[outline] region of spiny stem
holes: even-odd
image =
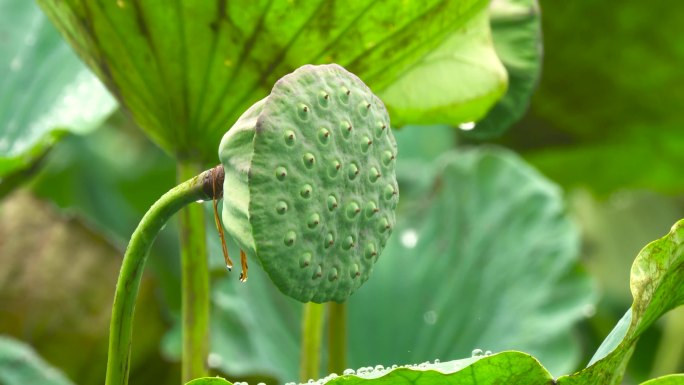
[[[124,256],[116,288],[110,327],[108,358],[106,380],[106,385],[124,385],[128,383],[132,332],[132,324],[136,301],[144,266],[152,244],[161,229],[176,212],[185,206],[195,201],[212,199],[212,183],[214,178],[221,178],[221,187],[223,174],[222,166],[206,171],[180,184],[169,191],[156,201],[143,217],[132,236]],[[195,256],[206,261],[206,255]],[[208,276],[201,279],[207,280]]]
[[[302,328],[302,339],[300,367],[300,379],[303,384],[309,379],[317,379],[319,376],[319,372],[321,345],[321,338],[323,327],[323,317],[324,305],[309,302],[305,304]]]
[[[341,374],[347,366],[346,357],[347,359],[347,307],[346,303],[336,303],[332,302],[328,304],[328,373],[334,373]]]

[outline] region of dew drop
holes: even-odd
[[[401,234],[400,240],[403,246],[408,249],[412,249],[416,247],[418,240],[418,236],[417,232],[413,229],[405,229]]]
[[[473,350],[472,351],[471,356],[474,357],[478,357],[483,356],[483,350],[481,349],[477,348]]]
[[[348,369],[350,368],[346,369],[343,372],[344,375],[353,375],[355,374],[355,370],[353,369]]]
[[[475,122],[465,122],[467,123],[463,123],[459,124],[459,129],[463,130],[464,131],[470,131],[474,129],[476,125]]]
[[[423,316],[423,319],[426,324],[430,325],[434,325],[437,321],[437,314],[434,310],[430,310],[426,312],[425,312]]]
[[[484,353],[485,356],[488,356],[492,355],[492,351],[488,350],[487,349]]]

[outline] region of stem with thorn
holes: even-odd
[[[221,187],[221,194],[223,183],[223,166],[217,166],[176,186],[161,197],[147,212],[132,235],[124,257],[116,288],[110,327],[109,344],[106,380],[106,385],[124,385],[128,383],[132,332],[132,324],[136,300],[144,267],[151,245],[162,228],[173,215],[182,208],[195,201],[213,199],[214,193],[212,186],[214,182]],[[197,259],[202,259],[206,264],[206,254],[187,256]],[[205,280],[208,296],[208,277],[204,276],[200,278]]]

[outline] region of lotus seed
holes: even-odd
[[[368,136],[364,136],[362,139],[361,144],[361,150],[366,153],[371,146],[373,142]]]
[[[286,178],[287,174],[287,170],[283,167],[282,166],[276,168],[275,172],[277,179],[282,181],[283,180]]]
[[[336,268],[332,268],[329,274],[328,279],[331,281],[337,280],[338,276],[338,273]]]
[[[348,250],[354,246],[354,239],[352,235],[346,237],[344,242],[343,244],[343,248],[346,250]]]
[[[315,279],[322,277],[322,266],[320,265],[318,265],[314,273],[312,278]]]
[[[387,185],[386,185],[383,191],[383,196],[385,200],[389,200],[394,196],[395,192],[395,190],[393,186],[389,184]]]
[[[311,253],[305,253],[301,256],[300,261],[300,267],[304,268],[309,266],[311,261],[312,257]]]
[[[294,243],[296,239],[296,233],[293,231],[288,231],[285,236],[284,239],[284,243],[288,246],[292,246]]]
[[[284,135],[285,143],[290,146],[294,145],[295,141],[295,135],[294,131],[290,130],[286,130],[284,133]]]
[[[314,213],[309,216],[308,222],[307,224],[310,229],[317,227],[320,222],[320,217],[318,214]]]
[[[337,208],[338,206],[337,200],[335,196],[331,195],[327,198],[327,205],[329,210],[331,211]]]
[[[361,210],[358,204],[354,202],[350,202],[347,206],[345,210],[346,211],[346,215],[348,219],[352,219],[356,217],[356,216]]]
[[[303,104],[299,104],[298,109],[298,115],[301,120],[308,120],[309,116],[309,108],[307,105]]]
[[[344,104],[348,103],[350,94],[351,92],[349,89],[343,86],[342,88],[341,86],[341,91],[339,97],[341,102],[346,103]]]
[[[331,247],[334,243],[334,237],[332,233],[331,232],[327,234],[325,238],[325,245],[324,243],[325,248],[327,248]]]
[[[387,219],[386,218],[382,218],[379,222],[378,227],[378,229],[381,233],[384,232],[390,228],[390,225]]]
[[[327,144],[329,141],[330,135],[330,131],[325,128],[321,128],[318,133],[318,138],[320,143],[323,144]]]
[[[333,160],[329,169],[328,175],[332,178],[334,178],[336,177],[341,166],[341,163],[337,160]]]
[[[366,217],[370,218],[371,217],[378,212],[379,212],[379,210],[374,202],[373,203],[372,201],[367,203],[365,209],[365,213]]]
[[[346,121],[342,121],[340,124],[340,129],[344,138],[346,139],[350,137],[352,129],[352,126],[350,122]]]
[[[361,116],[365,117],[367,116],[370,109],[371,105],[370,103],[363,101],[365,102],[361,102],[358,107],[358,110]]]
[[[381,173],[375,167],[371,167],[369,171],[369,181],[373,183],[375,182],[381,177]]]
[[[283,201],[279,201],[276,205],[276,209],[277,213],[282,215],[286,213],[288,208],[288,207],[287,203]]]
[[[349,167],[348,170],[348,176],[350,180],[354,180],[359,173],[360,172],[358,167],[356,164],[352,163]]]
[[[360,272],[358,264],[353,264],[350,270],[350,276],[353,278],[357,278],[359,275],[360,277]]]
[[[375,130],[375,134],[377,138],[380,138],[385,131],[387,127],[385,123],[381,122],[377,122]]]
[[[370,243],[365,246],[364,253],[365,257],[369,259],[375,257],[377,254],[375,246],[373,243]]]
[[[391,151],[384,151],[382,155],[382,162],[384,166],[388,167],[394,159],[395,158]]]
[[[300,195],[304,198],[306,199],[310,198],[312,191],[312,186],[308,184],[304,184],[306,185],[303,185],[300,191]]]
[[[315,163],[315,159],[314,155],[310,153],[306,153],[303,157],[303,160],[304,164],[307,168],[311,168],[313,167]]]
[[[319,103],[323,108],[327,107],[329,103],[329,95],[328,93],[324,91],[320,91],[319,94]]]

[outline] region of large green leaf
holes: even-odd
[[[37,159],[66,131],[84,133],[98,126],[116,107],[116,103],[99,81],[78,59],[33,1],[19,0],[1,0],[0,5],[0,90],[0,180],[9,174],[28,167]]]
[[[675,224],[668,235],[647,245],[638,255],[632,266],[630,282],[631,291],[634,298],[632,306],[600,347],[587,368],[575,374],[559,378],[558,383],[565,385],[581,384],[586,385],[615,385],[620,383],[626,366],[640,336],[650,325],[666,312],[684,303],[684,219]]]
[[[652,189],[672,194],[684,192],[684,180],[681,176],[681,165],[684,161],[684,116],[679,111],[684,102],[684,95],[676,85],[684,83],[684,43],[680,16],[684,10],[684,3],[664,0],[622,2],[618,8],[607,2],[579,0],[570,2],[545,2],[543,28],[546,45],[544,74],[526,121],[507,138],[507,143],[525,151],[529,160],[553,179],[566,186],[585,185],[600,193],[607,193],[624,188]]]
[[[411,199],[402,196],[403,211],[396,229],[375,269],[372,279],[349,300],[350,360],[353,367],[380,363],[389,364],[461,357],[476,348],[498,351],[512,349],[530,352],[540,359],[552,373],[568,373],[579,360],[578,344],[571,336],[571,327],[593,304],[591,285],[586,275],[578,269],[577,261],[579,242],[578,232],[566,212],[560,190],[512,153],[498,148],[477,148],[451,153],[441,159],[429,191],[411,193]],[[401,143],[404,132],[400,131],[397,139]],[[398,169],[404,167],[399,156]]]
[[[644,382],[639,385],[680,385],[684,383],[684,374],[672,374],[674,375],[669,375],[661,377]]]
[[[60,372],[48,364],[41,358],[27,345],[15,339],[0,335],[0,382],[4,385],[70,385],[74,384]]]
[[[170,5],[161,1],[143,2],[125,0],[106,2],[39,0],[40,4],[77,51],[133,115],[140,126],[164,148],[181,158],[214,159],[219,139],[231,124],[245,109],[265,95],[277,79],[303,64],[337,62],[359,76],[377,93],[381,94],[396,81],[419,81],[407,91],[419,95],[431,95],[431,103],[421,107],[439,111],[446,118],[447,107],[463,103],[478,104],[467,115],[480,116],[492,104],[496,93],[484,88],[502,89],[502,75],[485,28],[480,25],[470,34],[464,27],[489,4],[484,0],[402,2],[248,1],[231,2],[223,0],[213,2],[178,1]],[[477,87],[434,92],[435,80],[451,85],[463,81],[461,69],[468,69],[468,74],[479,73]],[[441,61],[453,50],[467,49],[469,60],[482,60],[469,66],[452,59],[463,56],[455,51],[451,60]],[[411,73],[439,66],[441,77],[430,76],[430,83]],[[389,109],[400,116],[407,105],[388,103]],[[401,103],[401,88],[390,92],[392,102]],[[410,115],[419,116],[421,112],[413,110]]]
[[[537,0],[498,0],[491,3],[489,10],[492,35],[496,52],[503,63],[508,74],[509,84],[506,94],[494,106],[484,119],[478,121],[475,129],[463,131],[466,136],[483,139],[501,134],[524,115],[531,97],[540,77],[542,57],[542,44],[541,21],[539,6]]]

